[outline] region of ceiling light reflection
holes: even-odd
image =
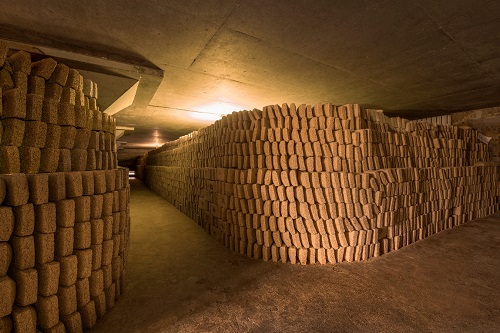
[[[231,103],[219,102],[212,102],[214,103],[209,103],[197,106],[193,108],[196,112],[197,111],[201,113],[205,113],[221,115],[221,116],[232,113],[234,111],[239,111],[244,109],[244,107],[243,106]]]
[[[217,114],[213,113],[197,112],[191,112],[190,115],[190,117],[196,119],[206,121],[216,121],[222,118],[222,115]]]

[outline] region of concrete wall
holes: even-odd
[[[2,100],[0,113],[0,332],[33,332],[80,332],[85,328],[90,328],[111,308],[125,286],[125,270],[130,227],[128,170],[117,166],[114,144],[115,120],[100,112],[97,106],[97,86],[81,76],[78,72],[50,58],[32,63],[30,53],[9,51],[0,43],[0,79]]]
[[[258,259],[307,264],[363,260],[395,250],[440,231],[499,210],[500,182],[500,167],[484,163],[490,160],[486,144],[479,141],[475,130],[385,117],[380,111],[363,109],[356,105],[336,106],[325,104],[297,106],[284,104],[230,114],[212,125],[163,146],[143,156],[136,173],[147,185],[201,225],[213,236],[235,251]]]

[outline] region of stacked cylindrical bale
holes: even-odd
[[[236,112],[208,127],[166,144],[142,157],[138,169],[146,184],[204,227],[210,234],[232,249],[248,256],[268,260],[305,264],[363,260],[397,249],[434,233],[474,218],[485,216],[499,210],[500,170],[499,166],[474,166],[476,162],[488,160],[487,147],[477,139],[477,132],[444,125],[408,121],[400,118],[389,118],[376,110],[365,110],[357,105],[335,106],[331,104],[305,105],[266,106],[263,111],[257,110]],[[450,182],[449,174],[456,175],[457,180]]]
[[[112,307],[125,286],[125,270],[130,228],[128,169],[116,168],[116,156],[113,152],[115,122],[97,109],[95,93],[84,96],[85,86],[79,73],[51,59],[45,59],[31,64],[29,53],[17,52],[8,57],[1,70],[3,97],[1,120],[3,130],[0,151],[0,331],[33,332],[80,332],[85,328],[89,328]]]
[[[0,86],[2,94],[2,106],[0,110],[0,173],[18,173],[59,172],[112,169],[117,167],[114,137],[116,121],[111,117],[97,109],[97,85],[89,80],[84,80],[77,70],[71,68],[50,58],[46,58],[32,63],[30,53],[19,51],[0,62]]]

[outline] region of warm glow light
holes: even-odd
[[[223,115],[229,114],[235,111],[240,111],[244,109],[242,106],[230,103],[219,102],[215,102],[192,107],[195,112],[191,112],[190,115],[193,118],[200,120],[211,121],[215,121],[221,119]]]
[[[216,121],[220,119],[221,119],[222,115],[217,114],[213,113],[195,112],[190,112],[190,116],[195,119],[207,121]]]
[[[218,102],[213,102],[215,103],[211,103],[198,106],[193,108],[193,110],[205,113],[209,113],[213,114],[224,115],[232,113],[234,111],[240,111],[244,109],[242,106],[230,103]]]

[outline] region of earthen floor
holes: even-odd
[[[91,332],[355,332],[500,332],[500,213],[432,236],[395,252],[364,262],[319,266],[303,266],[253,260],[232,252],[210,236],[201,228],[171,205],[145,187],[141,182],[133,179],[131,203],[131,246],[127,270],[127,288],[112,310],[100,320]]]

